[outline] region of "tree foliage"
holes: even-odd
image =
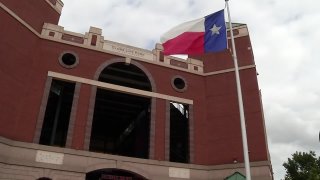
[[[309,153],[305,152],[296,152],[292,154],[292,158],[288,158],[288,162],[282,163],[286,170],[285,180],[320,180],[320,157],[317,158],[315,152],[311,151]]]

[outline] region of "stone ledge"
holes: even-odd
[[[216,165],[207,165],[187,164],[170,162],[166,161],[162,161],[147,159],[143,159],[128,157],[113,155],[92,152],[80,150],[75,150],[73,149],[56,147],[24,142],[16,141],[8,139],[4,137],[0,137],[0,161],[3,163],[8,162],[12,162],[22,163],[26,161],[15,161],[19,159],[22,160],[31,160],[30,157],[34,157],[33,162],[34,164],[37,151],[45,151],[57,153],[63,153],[66,157],[64,158],[72,158],[76,157],[81,158],[90,158],[103,160],[114,161],[119,161],[131,163],[136,163],[150,165],[164,166],[182,168],[188,168],[208,171],[213,170],[230,169],[241,168],[245,168],[243,163],[232,164]],[[269,161],[259,161],[257,162],[251,162],[251,167],[256,167],[269,166],[271,165]],[[21,156],[17,156],[17,154],[12,154],[12,151],[16,151],[19,155],[20,152],[29,152],[21,154]]]

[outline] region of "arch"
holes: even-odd
[[[145,180],[149,179],[149,178],[142,175],[138,172],[130,171],[132,170],[113,168],[107,168],[103,169],[99,169],[91,171],[86,173],[86,180],[105,179],[123,179],[140,180]]]
[[[152,92],[156,92],[156,86],[155,81],[153,77],[147,68],[145,67],[140,63],[133,60],[129,63],[134,65],[144,72],[148,78],[151,84],[151,90]],[[116,59],[112,59],[105,62],[99,66],[95,74],[94,75],[94,80],[98,80],[101,73],[105,68],[112,64],[122,62],[122,63],[126,63],[124,58],[114,58]]]
[[[152,87],[149,79],[147,75],[140,68],[133,64],[129,64],[122,62],[116,62],[109,65],[102,70],[99,76],[98,81],[109,83],[126,87],[143,90],[146,91],[152,91]]]
[[[88,117],[87,126],[85,134],[85,138],[84,149],[89,151],[90,147],[91,134],[94,118],[94,112],[95,112],[97,93],[98,95],[100,90],[97,87],[93,86],[92,88],[90,100],[89,110]],[[154,154],[154,136],[150,135],[154,134],[155,128],[155,98],[150,98],[150,112],[149,133],[148,131],[149,139],[148,141],[149,143],[148,151],[149,157],[143,157],[146,158],[153,158]],[[124,58],[115,58],[117,59],[112,59],[105,62],[99,66],[94,76],[94,80],[99,80],[101,74],[109,68],[107,67],[111,67],[118,63],[122,63],[124,66],[125,60]],[[141,64],[135,61],[131,61],[131,63],[130,64],[126,64],[126,66],[131,66],[137,68],[145,75],[148,80],[150,84],[150,88],[149,91],[156,91],[155,81],[154,80],[150,72]],[[142,89],[145,90],[147,89]]]

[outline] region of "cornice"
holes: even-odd
[[[104,40],[101,29],[93,27],[90,27],[89,32],[83,34],[67,31],[64,30],[64,27],[57,25],[46,23],[44,23],[42,33],[40,34],[28,24],[2,3],[0,3],[0,7],[14,18],[40,39],[73,46],[95,51],[110,54],[128,59],[132,59],[143,62],[188,73],[201,76],[209,76],[226,73],[232,72],[236,69],[232,68],[204,73],[203,70],[203,62],[199,60],[195,59],[189,58],[187,60],[171,56],[164,56],[162,60],[160,58],[160,52],[162,51],[162,47],[160,44],[156,44],[156,48],[151,51],[144,49],[120,43],[107,40]],[[237,37],[241,37],[249,34],[245,25],[234,28],[238,31]],[[249,69],[257,67],[254,65],[240,66],[239,70]],[[93,43],[93,39],[95,39],[94,46]]]

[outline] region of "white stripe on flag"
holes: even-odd
[[[204,32],[205,30],[204,24],[205,18],[202,18],[198,19],[183,23],[169,30],[168,32],[164,33],[160,39],[160,41],[162,44],[169,40],[174,38],[185,32]]]

